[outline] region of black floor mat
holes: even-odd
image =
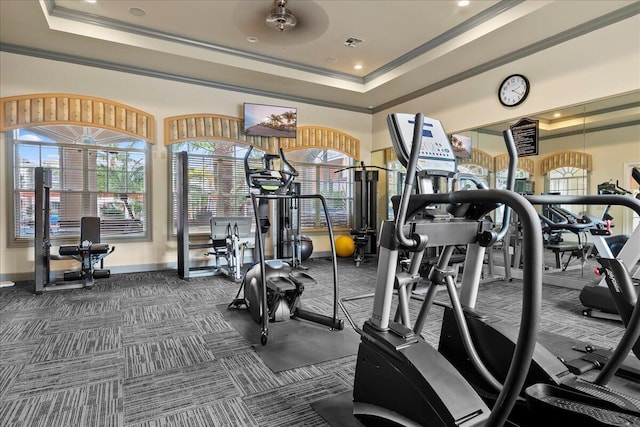
[[[245,309],[228,309],[226,305],[219,305],[218,309],[222,312],[224,317],[243,337],[249,341],[270,369],[275,372],[301,367],[356,354],[360,339],[359,335],[347,326],[344,330],[331,330],[327,327],[303,320],[293,319],[284,322],[270,323],[269,328],[269,339],[266,346],[260,345],[260,327]]]

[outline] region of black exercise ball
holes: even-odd
[[[311,255],[313,251],[313,244],[312,240],[308,236],[302,235],[301,234],[300,241],[300,249],[301,261],[308,259]]]

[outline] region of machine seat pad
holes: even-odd
[[[452,254],[452,255],[449,261],[449,265],[459,264],[464,263],[466,258],[466,254]],[[438,264],[439,258],[439,257],[435,256],[437,257],[429,257],[425,259],[425,263],[426,262],[428,266],[433,266]]]
[[[571,243],[562,243],[560,244],[550,244],[545,246],[546,248],[551,250],[554,252],[563,252],[561,253],[572,251],[577,251],[584,247],[577,244]]]
[[[289,279],[285,277],[279,276],[267,278],[267,288],[277,293],[281,294],[285,292],[297,290],[297,286]]]

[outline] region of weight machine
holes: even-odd
[[[355,247],[353,258],[356,266],[359,266],[364,260],[366,255],[375,255],[377,251],[377,201],[376,196],[377,194],[378,170],[389,171],[389,169],[377,166],[367,166],[362,162],[357,166],[351,166],[336,170],[334,173],[339,173],[346,170],[354,169],[355,196],[354,223],[355,227],[350,232],[354,242]]]
[[[35,267],[34,272],[34,293],[39,294],[45,291],[92,288],[96,279],[110,277],[110,270],[103,268],[103,259],[115,250],[115,246],[110,248],[108,244],[100,242],[100,217],[82,217],[80,223],[80,243],[76,245],[63,245],[59,247],[59,255],[51,255],[50,222],[50,192],[52,185],[52,171],[38,166],[34,172],[35,193],[34,208],[35,217],[34,250]],[[64,271],[63,281],[72,283],[55,283],[50,266],[51,260],[75,260],[81,263],[80,270]],[[100,270],[94,267],[100,262]]]
[[[250,217],[210,217],[210,232],[212,252],[205,252],[206,256],[215,256],[215,265],[213,268],[213,274],[223,274],[235,281],[242,281],[242,262],[248,242],[240,239],[250,236],[252,221]],[[226,259],[226,265],[221,265],[220,260]]]
[[[244,262],[245,249],[249,246],[249,240],[242,240],[249,238],[252,222],[251,217],[217,217],[213,216],[209,218],[210,234],[208,243],[191,243],[189,233],[190,224],[189,213],[189,180],[188,173],[189,161],[187,152],[177,152],[176,157],[176,181],[177,241],[178,273],[180,278],[187,280],[192,277],[210,275],[224,275],[235,281],[239,281],[243,278],[241,270]],[[189,251],[195,249],[205,249],[204,256],[215,256],[215,265],[199,266],[192,266],[189,257]],[[221,259],[226,260],[224,265],[220,263]]]

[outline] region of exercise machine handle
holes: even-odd
[[[280,146],[279,151],[279,156],[282,163],[285,167],[281,166],[280,173],[287,178],[283,185],[284,188],[288,187],[299,174],[296,168],[287,160],[286,160],[284,152]]]
[[[244,160],[245,177],[247,186],[255,188],[259,187],[259,183],[253,182],[259,177],[269,181],[269,185],[273,185],[280,189],[289,187],[293,181],[299,174],[297,170],[291,163],[287,161],[282,148],[279,149],[279,155],[264,153],[264,168],[251,168],[249,164],[249,158],[254,147],[250,145],[245,155]],[[272,175],[271,161],[275,159],[280,159],[282,164],[278,173],[280,174],[279,178]]]
[[[555,206],[549,206],[548,209],[549,213],[554,217],[550,218],[546,216],[540,215],[541,220],[553,230],[564,229],[577,234],[583,230],[592,228],[596,226],[596,224],[589,216],[579,216],[562,208]]]
[[[513,191],[515,187],[515,180],[518,162],[518,157],[516,145],[511,130],[509,129],[503,131],[503,136],[507,149],[509,160],[508,172],[506,190]],[[501,224],[499,230],[492,230],[484,231],[479,237],[479,243],[483,246],[488,247],[501,240],[505,237],[508,231],[511,220],[511,207],[505,205],[504,211]]]
[[[404,186],[400,203],[398,215],[396,219],[396,224],[395,231],[398,242],[407,248],[416,251],[424,249],[427,244],[427,238],[416,233],[413,233],[410,239],[406,237],[403,232],[410,198],[413,192],[413,188],[416,176],[416,171],[422,143],[422,133],[424,121],[424,115],[418,112],[415,117],[413,138]]]
[[[507,189],[514,192],[515,186],[515,182],[518,163],[518,155],[516,146],[511,129],[507,129],[503,131],[503,135],[509,156],[509,164],[507,182]],[[505,206],[501,227],[499,231],[497,232],[496,241],[502,240],[505,236],[508,230],[511,219],[511,209],[509,206]]]
[[[354,166],[348,166],[334,171],[334,173],[339,173],[346,170],[355,169],[360,169],[364,171],[368,169],[375,169],[387,171],[391,171],[393,170],[387,168],[373,165],[365,165],[363,160],[362,162],[361,160],[360,165]]]

